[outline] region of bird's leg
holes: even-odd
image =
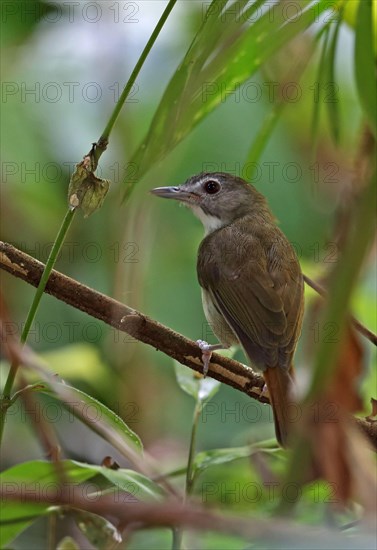
[[[223,349],[227,349],[230,347],[220,343],[212,345],[209,344],[205,341],[201,340],[197,340],[197,344],[202,351],[203,373],[203,375],[205,378],[208,372],[209,365],[212,354],[213,351]]]

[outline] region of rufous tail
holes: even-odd
[[[269,394],[274,417],[276,438],[281,446],[287,448],[290,435],[292,430],[294,413],[291,406],[293,401],[293,376],[294,374],[292,366],[288,371],[278,366],[271,368],[267,368],[263,373],[264,379],[266,383]]]

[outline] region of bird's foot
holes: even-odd
[[[211,359],[213,346],[209,345],[206,341],[201,340],[197,340],[197,343],[202,352],[203,372],[203,376],[206,377],[208,373],[210,360]]]
[[[270,400],[270,396],[269,391],[267,385],[268,384],[264,384],[264,385],[260,394],[261,399],[262,398],[266,398]]]
[[[208,374],[210,359],[211,361],[212,352],[216,350],[224,349],[228,349],[229,346],[225,345],[221,343],[210,345],[206,341],[200,340],[196,341],[202,351],[203,373],[204,378]]]

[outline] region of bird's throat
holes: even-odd
[[[204,227],[206,236],[226,225],[226,223],[218,217],[207,213],[203,211],[202,207],[195,205],[189,205],[195,215],[202,223]]]

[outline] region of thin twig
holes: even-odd
[[[377,335],[375,334],[358,320],[355,317],[351,316],[351,321],[356,330],[357,330],[372,343],[377,346]],[[321,285],[314,281],[304,274],[304,279],[305,283],[323,297],[327,297],[327,292]]]
[[[118,527],[135,529],[178,526],[190,528],[198,532],[203,531],[209,531],[232,534],[254,543],[260,540],[271,543],[268,547],[277,548],[281,546],[290,547],[293,540],[306,544],[310,548],[351,548],[351,545],[347,545],[348,537],[337,530],[313,525],[301,525],[286,518],[277,518],[273,520],[260,517],[254,518],[237,516],[233,514],[222,514],[218,511],[209,510],[198,502],[178,506],[175,500],[153,503],[134,502],[130,503],[122,502],[115,502],[114,498],[104,495],[95,499],[87,497],[80,488],[71,487],[68,495],[56,490],[55,495],[49,495],[48,504],[52,512],[56,514],[56,507],[63,512],[72,509],[84,510],[102,516],[109,516],[116,519]],[[26,484],[20,485],[11,491],[6,491],[5,483],[0,495],[3,503],[45,503],[47,497],[41,498],[41,491],[34,490]],[[371,520],[369,530],[367,524],[363,531],[354,534],[352,548],[373,548],[374,537],[373,524]],[[12,523],[12,518],[3,522],[8,525]],[[41,515],[36,515],[29,518],[34,520]],[[42,491],[43,497],[47,491]],[[18,517],[13,521],[19,521]]]

